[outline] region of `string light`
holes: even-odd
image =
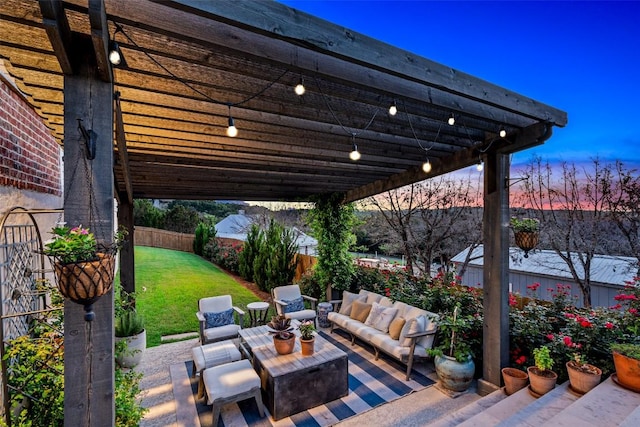
[[[432,166],[428,157],[425,163],[423,163],[422,168],[425,173],[427,173],[431,172],[432,168]]]
[[[507,134],[507,133],[504,127],[501,127],[499,131],[499,135],[501,138],[505,138]]]
[[[483,162],[480,156],[478,162],[476,166],[476,168],[478,172],[482,172],[483,170]]]
[[[226,131],[227,136],[232,137],[236,137],[238,133],[238,131],[235,125],[233,117],[231,115],[231,105],[229,105],[229,110],[228,127]]]
[[[294,90],[297,95],[301,96],[305,93],[306,89],[304,85],[304,81],[302,77],[300,77],[299,83],[296,85]]]
[[[349,158],[353,161],[357,161],[361,158],[361,154],[359,153],[357,145],[355,142],[355,138],[356,134],[352,132],[352,150],[349,155]]]
[[[112,65],[116,66],[127,67],[126,61],[117,42],[115,40],[117,32],[121,32],[124,34],[122,27],[116,24],[116,29],[111,40],[110,40],[108,45],[109,49],[108,59]]]
[[[448,119],[448,124],[452,126],[455,124],[455,118],[453,114],[454,113],[451,113]]]
[[[389,113],[391,116],[395,116],[397,113],[397,105],[395,99],[393,103],[389,108]]]

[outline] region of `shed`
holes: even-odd
[[[547,300],[551,299],[551,290],[556,290],[556,284],[571,285],[571,295],[576,301],[576,306],[582,306],[582,296],[578,284],[574,281],[567,265],[553,250],[536,250],[529,252],[529,257],[524,257],[523,251],[512,246],[509,250],[509,291],[523,295],[530,295],[531,291],[526,287],[534,283],[539,283],[540,287],[535,296]],[[616,304],[614,298],[622,288],[626,282],[631,281],[637,273],[637,259],[632,257],[597,255],[592,259],[591,276],[592,283],[591,288],[592,305],[607,307]],[[474,248],[469,263],[462,277],[462,283],[469,286],[483,287],[483,245]],[[471,247],[469,247],[453,257],[452,261],[457,265],[464,262]],[[584,272],[577,262],[578,274],[584,277]]]

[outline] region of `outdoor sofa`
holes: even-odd
[[[342,329],[351,335],[352,346],[356,338],[374,347],[376,361],[381,351],[407,365],[406,380],[409,380],[414,360],[427,358],[426,350],[432,348],[437,328],[438,315],[399,301],[394,302],[389,298],[366,290],[362,290],[357,294],[345,291],[342,300],[331,301],[333,305],[333,311],[328,314],[327,318],[331,323],[331,333],[336,328]]]

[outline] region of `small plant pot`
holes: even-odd
[[[526,387],[528,383],[528,374],[521,370],[514,368],[506,367],[501,370],[503,378],[505,385],[505,393],[509,395],[513,394],[522,389]]]
[[[291,338],[285,339],[279,338],[278,336],[274,335],[273,339],[276,352],[281,355],[291,354],[293,352],[295,345],[295,335],[291,334]]]
[[[555,387],[557,380],[557,374],[550,370],[541,371],[537,367],[533,366],[527,368],[528,373],[529,375],[530,389],[533,394],[538,396],[542,396],[550,391]]]
[[[300,337],[301,351],[303,356],[310,356],[314,354],[314,351],[315,339],[313,338],[309,340],[304,340]]]
[[[573,391],[579,394],[585,394],[595,387],[600,383],[602,371],[597,367],[590,365],[596,373],[587,372],[574,367],[571,362],[567,362],[566,365],[571,387]]]

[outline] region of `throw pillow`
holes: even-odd
[[[373,303],[369,314],[365,322],[365,325],[374,327],[376,329],[386,333],[388,332],[390,323],[393,320],[397,313],[397,309],[390,307],[386,307],[381,305],[377,303]]]
[[[287,304],[287,305],[283,307],[284,314],[285,313],[287,313],[300,311],[305,309],[304,302],[302,297],[297,297],[299,298],[292,299],[290,300],[284,299],[281,301]]]
[[[399,317],[395,317],[389,326],[389,335],[392,339],[397,340],[398,340],[401,332],[406,322],[405,318]]]
[[[234,323],[233,308],[220,312],[203,312],[206,321],[205,325],[207,329],[232,324]]]
[[[350,318],[364,323],[368,316],[371,309],[372,305],[357,300],[353,302],[352,311],[351,309]]]
[[[358,299],[359,295],[347,291],[343,291],[343,297],[342,302],[339,311],[339,313],[344,315],[349,316],[351,312],[352,308],[353,302]]]
[[[401,346],[408,347],[411,345],[411,338],[406,338],[406,334],[407,335],[420,332],[424,332],[426,329],[426,317],[422,315],[415,318],[407,320],[400,334],[399,338]]]

